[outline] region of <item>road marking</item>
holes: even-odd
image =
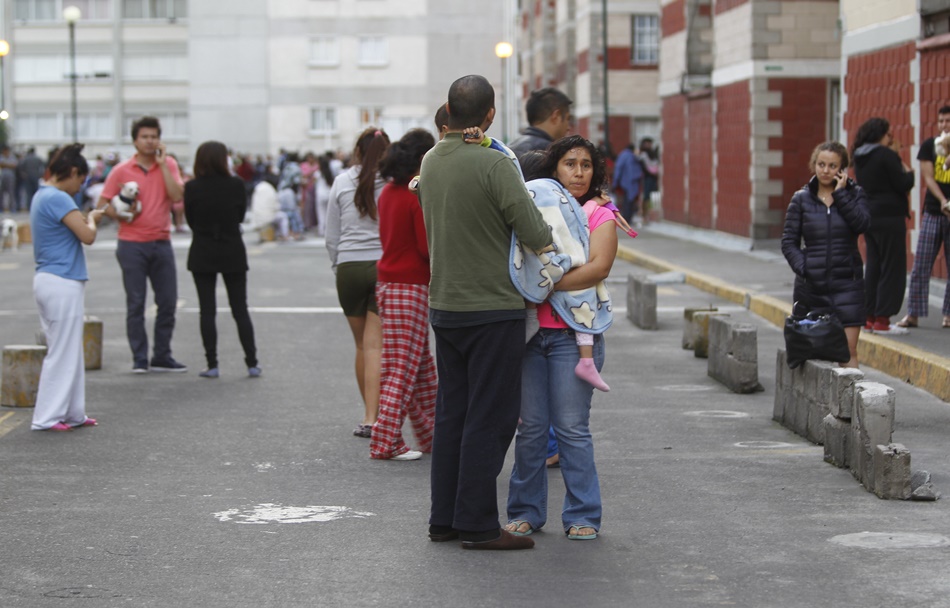
[[[940,534],[922,533],[894,533],[872,532],[860,532],[862,533],[847,534],[835,536],[829,539],[829,542],[849,547],[875,549],[906,549],[939,548],[950,545],[950,539]]]
[[[211,514],[221,522],[231,522],[239,524],[297,523],[326,522],[344,518],[364,518],[375,516],[375,513],[355,511],[347,507],[341,506],[319,506],[293,507],[270,503],[265,503],[256,506],[249,510],[232,509]]]
[[[13,416],[19,412],[10,411],[0,416],[0,437],[1,437],[8,433],[28,419],[25,416],[20,419],[7,422]]]

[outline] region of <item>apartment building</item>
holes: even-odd
[[[93,155],[114,150],[130,154],[129,124],[133,117],[151,113],[162,120],[163,136],[172,151],[187,159],[202,140],[219,139],[238,151],[275,154],[280,148],[300,150],[350,149],[359,131],[369,125],[384,127],[394,139],[412,127],[432,128],[432,117],[454,79],[465,74],[482,73],[500,89],[503,84],[494,45],[509,36],[514,16],[514,0],[475,3],[459,0],[49,0],[3,0],[2,35],[12,46],[4,64],[3,84],[13,142],[43,148],[72,139],[69,35],[62,9],[73,4],[83,15],[75,25],[78,137]]]
[[[574,100],[573,114],[576,120],[576,132],[597,144],[608,143],[615,154],[631,142],[659,135],[660,101],[657,94],[659,79],[660,6],[658,0],[524,0],[520,3],[518,45],[522,97],[541,87],[553,86],[561,89]],[[520,117],[522,125],[527,123],[522,110]]]

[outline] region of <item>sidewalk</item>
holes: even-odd
[[[744,306],[780,328],[792,305],[791,298],[794,276],[779,250],[749,251],[747,240],[722,233],[691,228],[667,222],[660,222],[645,226],[635,240],[623,239],[618,252],[619,258],[658,272],[676,271],[686,274],[686,283],[722,298]],[[859,359],[862,365],[870,367],[925,390],[945,401],[950,401],[950,331],[941,328],[942,313],[940,308],[945,282],[931,281],[930,316],[920,319],[920,327],[902,336],[884,337],[862,332],[859,344]]]

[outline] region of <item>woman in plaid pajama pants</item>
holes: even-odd
[[[429,345],[428,303],[429,257],[421,206],[415,193],[409,190],[408,183],[418,172],[422,157],[435,144],[432,135],[423,129],[413,129],[389,148],[380,166],[380,174],[391,181],[382,191],[378,205],[380,234],[384,254],[377,264],[376,297],[383,333],[379,416],[372,430],[370,457],[376,459],[415,460],[431,450],[437,385],[436,369]],[[401,430],[407,414],[417,440],[418,450],[410,450],[403,440]]]

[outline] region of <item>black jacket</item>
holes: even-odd
[[[544,131],[536,127],[529,126],[508,146],[516,155],[520,159],[526,152],[534,150],[545,151],[553,141],[551,137]]]
[[[782,252],[796,276],[793,297],[798,306],[796,312],[833,312],[845,326],[863,325],[865,321],[865,298],[862,260],[857,245],[857,236],[868,229],[870,222],[866,199],[863,189],[850,180],[845,188],[834,192],[832,205],[828,207],[817,197],[818,181],[814,178],[794,195],[788,207],[782,238]]]
[[[193,233],[192,243],[188,255],[187,270],[198,273],[223,273],[246,272],[248,268],[246,251],[240,228],[247,206],[245,183],[237,177],[213,176],[197,178],[186,183],[184,191],[184,207],[186,220]]]
[[[893,150],[879,144],[866,144],[855,150],[853,160],[857,182],[865,192],[868,200],[868,210],[873,219],[882,217],[899,218],[910,217],[908,194],[913,187],[915,181],[913,172],[905,172],[899,155]]]

